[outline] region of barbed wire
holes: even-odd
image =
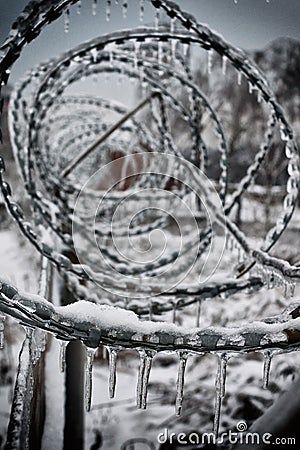
[[[77,302],[75,309],[68,307],[56,307],[43,298],[21,293],[14,285],[0,279],[0,311],[13,317],[26,327],[50,332],[65,343],[75,339],[81,340],[87,347],[86,408],[90,409],[92,364],[95,349],[102,345],[109,347],[110,361],[110,394],[114,394],[117,353],[124,348],[136,348],[140,356],[137,401],[139,407],[146,407],[148,381],[153,357],[157,352],[170,350],[178,353],[180,360],[177,385],[176,410],[179,415],[182,406],[184,374],[188,353],[214,353],[218,355],[217,396],[214,432],[218,432],[220,408],[225,392],[226,366],[230,354],[261,350],[265,356],[265,373],[267,379],[272,352],[287,352],[299,349],[299,313],[295,306],[278,316],[236,328],[196,328],[190,331],[172,324],[140,321],[134,313],[143,316],[181,310],[196,303],[198,325],[201,302],[207,299],[270,287],[290,284],[291,292],[300,275],[300,268],[268,254],[289,224],[297,203],[299,187],[299,155],[292,128],[262,73],[246,55],[168,0],[148,0],[155,10],[156,26],[112,33],[89,41],[33,70],[19,83],[12,96],[10,115],[12,141],[31,206],[31,222],[27,221],[21,207],[14,202],[11,187],[5,179],[5,160],[0,156],[0,186],[7,209],[23,234],[43,257],[57,268],[76,299],[90,301],[85,303]],[[88,188],[84,194],[85,203],[77,215],[73,214],[86,177],[90,177],[96,166],[105,164],[105,155],[111,156],[115,148],[124,155],[143,154],[139,176],[133,171],[133,187],[142,190],[164,188],[182,175],[200,188],[213,220],[244,255],[236,273],[236,277],[200,283],[166,283],[167,275],[181,273],[189,263],[189,254],[196,249],[197,262],[208,250],[214,236],[212,223],[206,218],[203,229],[186,240],[180,261],[176,250],[142,267],[138,264],[128,264],[111,246],[112,239],[110,226],[115,209],[129,193],[132,203],[143,204],[147,196],[139,197],[136,190],[107,190],[103,209],[95,215],[103,221],[95,236],[101,237],[102,252],[110,265],[92,266],[96,246],[93,240],[94,224],[89,221],[90,201],[99,196],[99,191]],[[227,195],[228,175],[227,144],[222,122],[217,111],[194,80],[190,63],[191,47],[204,50],[208,56],[208,75],[212,68],[212,55],[221,56],[223,73],[228,63],[245,80],[269,113],[263,140],[253,162],[231,196]],[[288,166],[287,192],[284,198],[282,212],[258,249],[251,243],[230,217],[230,213],[250,187],[272,145],[276,129],[280,130]],[[0,48],[0,75],[1,87],[9,81],[10,69],[25,46],[38,36],[42,29],[66,12],[66,28],[69,24],[69,8],[76,0],[43,0],[38,3],[31,1],[14,24],[8,38]],[[137,81],[146,97],[132,113],[122,105],[101,99],[75,98],[65,96],[65,89],[82,78],[103,74],[116,75]],[[211,129],[217,138],[220,174],[217,186],[222,212],[211,199],[212,192],[199,174],[199,169],[207,170],[209,149],[201,132],[201,110],[209,117]],[[174,139],[169,118],[177,113],[188,129],[192,165],[183,157],[180,146]],[[167,217],[153,216],[148,206],[132,227],[132,235],[138,237],[168,223]],[[98,147],[94,140],[100,132],[112,133],[113,125],[106,112],[121,116],[118,136],[114,136],[99,155],[92,154],[92,148]],[[75,253],[74,223],[87,244],[83,263],[66,255],[66,251]],[[136,110],[141,109],[149,104],[149,128],[144,122],[133,117]],[[175,183],[173,192],[177,199],[186,201],[188,196],[185,184]],[[71,160],[76,146],[79,155],[84,151],[82,168],[76,172],[76,164]],[[96,313],[94,320],[88,320],[79,314],[83,307]],[[128,224],[121,217],[117,236],[125,236]],[[161,11],[170,19],[170,24],[160,23],[159,18]],[[108,311],[113,319],[106,324],[102,319]],[[132,139],[139,151],[134,151],[128,143]],[[155,152],[161,155],[160,161],[150,158]],[[132,310],[121,312],[111,304]],[[64,146],[64,154],[58,156],[57,148]],[[176,89],[182,92],[182,99],[175,95]],[[30,343],[32,332],[28,331],[26,340]],[[165,280],[159,278],[166,268]],[[169,156],[170,167],[163,156]],[[145,6],[140,2],[140,15]],[[250,272],[257,265],[258,273]],[[180,164],[170,157],[180,158]],[[125,324],[118,321],[119,313]]]

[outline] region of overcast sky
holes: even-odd
[[[242,48],[250,49],[263,47],[272,40],[280,36],[287,36],[300,39],[300,0],[270,0],[268,4],[266,0],[239,0],[237,5],[233,0],[176,0],[182,8],[196,16],[199,22],[208,24],[228,41]],[[128,20],[123,20],[120,6],[115,5],[115,0],[112,0],[113,8],[111,21],[107,23],[105,19],[105,0],[98,0],[98,12],[96,16],[91,16],[92,0],[82,0],[83,7],[81,15],[76,14],[76,4],[71,11],[70,30],[68,34],[64,33],[63,19],[60,19],[46,29],[36,41],[32,43],[23,51],[21,60],[14,66],[11,81],[15,81],[27,69],[42,61],[46,61],[49,57],[56,56],[63,51],[76,45],[84,40],[118,29],[139,25],[137,7],[139,0],[129,0]],[[0,0],[0,41],[4,40],[14,19],[28,2],[24,0]],[[153,22],[153,9],[147,6],[145,16],[145,23]]]

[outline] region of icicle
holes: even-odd
[[[109,58],[110,66],[113,67],[114,57],[112,50],[113,49],[109,49]]]
[[[158,44],[158,64],[160,65],[162,62],[163,50],[162,45],[163,45],[161,41],[159,41]]]
[[[118,85],[121,85],[123,81],[124,75],[124,63],[123,65],[122,63],[121,68],[119,72],[119,76],[117,82]]]
[[[226,75],[227,63],[228,58],[227,57],[226,55],[223,55],[222,60],[222,74],[225,75]]]
[[[215,437],[217,438],[219,430],[221,410],[222,400],[225,394],[226,377],[226,373],[228,358],[227,354],[222,354],[218,356],[218,367],[215,385],[216,389],[215,413],[214,417],[213,432]]]
[[[111,17],[111,0],[106,0],[106,21],[109,22]]]
[[[81,8],[82,4],[81,6],[81,0],[79,0],[77,3],[77,14],[79,15],[81,12]]]
[[[28,339],[31,343],[33,336],[33,332],[34,332],[33,328],[29,327],[30,326],[26,326],[24,327],[26,335],[26,339]]]
[[[90,51],[92,58],[93,63],[96,63],[97,61],[98,52],[97,51],[95,48],[91,48],[93,49]]]
[[[189,46],[189,44],[185,43],[183,43],[183,54],[184,58],[186,58],[188,54]]]
[[[116,372],[117,356],[118,352],[115,348],[108,347],[109,359],[109,396],[110,398],[114,398],[115,394],[116,378]]]
[[[70,16],[70,12],[69,8],[67,8],[64,15],[64,29],[65,33],[68,33],[69,32]]]
[[[155,14],[155,29],[158,29],[159,28],[160,14],[160,10],[158,9],[156,9]]]
[[[268,388],[269,381],[270,377],[270,373],[272,356],[273,356],[271,351],[265,351],[264,353],[264,357],[263,376],[263,388],[266,389]]]
[[[140,0],[140,15],[139,17],[141,22],[143,22],[144,18],[145,6],[145,0]]]
[[[177,41],[174,39],[172,39],[171,42],[171,47],[172,59],[174,60],[176,56],[176,51]]]
[[[92,14],[94,17],[97,13],[97,0],[93,0],[92,7]]]
[[[176,315],[177,309],[177,305],[176,302],[173,306],[173,310],[172,323],[175,324],[176,322]]]
[[[207,56],[207,71],[209,75],[211,74],[212,70],[212,63],[213,53],[211,49],[209,51],[208,49]]]
[[[128,7],[128,0],[123,0],[122,10],[123,18],[125,19],[127,17]]]
[[[186,353],[180,352],[179,353],[179,359],[180,357],[178,372],[176,386],[176,403],[175,401],[176,416],[180,416],[182,409],[183,397],[184,383],[184,379],[187,360],[188,356]]]
[[[68,344],[68,341],[60,341],[60,345],[59,360],[59,365],[60,371],[62,374],[65,370],[66,360],[66,348]]]
[[[201,311],[202,301],[200,300],[198,300],[197,303],[196,320],[196,327],[199,327],[200,325],[200,321]]]
[[[251,82],[249,80],[248,84],[249,94],[252,94],[253,90],[253,86]]]
[[[241,85],[242,81],[242,72],[240,71],[238,71],[237,80],[239,87]]]
[[[262,99],[262,94],[260,90],[258,90],[257,95],[257,102],[260,103],[261,103]]]
[[[170,32],[173,33],[174,33],[175,29],[176,17],[172,17],[170,20]]]
[[[152,364],[153,352],[140,351],[140,364],[138,377],[137,390],[137,404],[138,408],[145,409],[147,405],[147,401],[148,383]]]
[[[140,42],[136,41],[134,41],[134,68],[137,69],[138,67],[138,59],[140,46]]]
[[[234,249],[234,244],[235,242],[231,235],[228,235],[228,247],[227,247],[230,252],[232,253]]]
[[[153,317],[153,304],[152,299],[150,299],[149,306],[149,320],[152,321]]]
[[[88,348],[86,350],[86,358],[85,379],[85,409],[88,413],[89,412],[91,408],[92,390],[92,375],[93,363],[96,349]]]
[[[5,315],[1,313],[0,314],[0,349],[3,349],[4,347],[4,339],[5,339],[4,335],[5,321]]]

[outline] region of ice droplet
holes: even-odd
[[[60,341],[59,361],[59,366],[61,374],[62,373],[65,371],[66,359],[66,348],[68,344],[68,341]]]
[[[138,377],[137,388],[137,406],[142,409],[146,409],[147,403],[147,399],[148,385],[151,368],[152,364],[153,354],[152,352],[142,350],[140,353],[140,364]]]
[[[161,41],[159,41],[158,44],[158,64],[160,65],[162,62],[163,50],[162,45],[163,45]]]
[[[259,89],[257,92],[257,102],[260,104],[262,100],[262,93]]]
[[[122,9],[122,13],[124,20],[127,16],[128,8],[128,0],[123,0]]]
[[[102,346],[102,359],[105,360],[107,359],[107,350],[105,346]]]
[[[110,47],[109,52],[109,58],[110,66],[113,67],[114,57],[112,49]]]
[[[201,299],[197,301],[196,319],[196,327],[199,327],[200,326],[200,322],[201,310],[202,303]]]
[[[174,39],[172,39],[171,42],[171,49],[172,59],[174,60],[176,55],[176,51],[177,41]]]
[[[218,366],[215,385],[216,389],[215,412],[214,416],[213,431],[215,437],[218,436],[220,421],[221,412],[222,400],[225,394],[226,374],[228,358],[227,354],[223,353],[220,355],[218,355]]]
[[[67,33],[69,32],[70,18],[70,12],[69,8],[67,8],[64,15],[64,32]]]
[[[81,0],[79,0],[77,3],[77,14],[80,14],[81,12],[81,8],[82,4],[81,6]]]
[[[175,29],[176,17],[172,17],[170,20],[170,32],[173,33],[174,33]]]
[[[111,0],[107,0],[106,3],[106,21],[109,22],[111,17]]]
[[[183,396],[184,385],[184,381],[186,366],[188,356],[186,353],[180,352],[179,353],[179,359],[180,357],[176,386],[176,403],[175,401],[176,416],[180,415],[182,410]]]
[[[208,50],[207,55],[207,71],[209,75],[211,74],[212,70],[212,62],[213,54],[212,50]]]
[[[92,14],[94,17],[97,13],[97,0],[93,0],[92,7]]]
[[[158,29],[159,28],[160,14],[160,10],[158,9],[156,9],[155,14],[155,29]]]
[[[227,63],[228,59],[226,55],[223,55],[222,60],[222,74],[225,75],[226,75],[227,65]]]
[[[271,365],[272,357],[273,356],[271,351],[265,351],[264,354],[263,376],[263,388],[265,389],[269,388],[268,387],[270,376]]]
[[[243,75],[241,71],[238,71],[237,80],[239,87],[241,85],[242,81],[242,75]]]
[[[116,380],[116,368],[117,362],[118,350],[114,348],[110,347],[108,347],[109,359],[109,396],[110,398],[114,398],[115,394]]]
[[[4,347],[4,343],[5,335],[4,337],[5,322],[5,318],[6,318],[4,314],[0,313],[0,349],[3,349]]]
[[[152,298],[149,302],[149,320],[152,321],[153,315],[153,303]]]
[[[173,308],[172,323],[174,324],[176,323],[176,319],[177,305],[178,304],[174,303]]]
[[[182,45],[182,49],[184,58],[186,58],[188,54],[189,50],[189,44],[187,43],[183,43]]]
[[[140,20],[142,23],[144,19],[145,5],[145,0],[140,0]]]
[[[97,349],[91,348],[86,348],[86,357],[85,378],[85,408],[86,412],[89,412],[91,408],[92,390],[92,377],[93,363],[96,350]]]

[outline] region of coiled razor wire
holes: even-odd
[[[292,129],[266,80],[257,67],[246,55],[168,0],[147,0],[154,8],[156,20],[155,28],[143,27],[133,30],[116,32],[91,40],[29,72],[13,92],[10,111],[10,126],[13,147],[31,203],[33,218],[29,223],[19,205],[13,201],[11,188],[4,178],[5,168],[4,159],[0,158],[0,184],[6,206],[22,232],[43,257],[57,268],[77,299],[90,301],[78,303],[73,311],[72,306],[56,308],[43,298],[22,294],[11,284],[1,280],[0,309],[28,327],[50,332],[64,342],[79,338],[87,347],[86,406],[90,408],[92,363],[95,349],[101,344],[110,347],[110,395],[114,396],[116,357],[121,348],[137,348],[140,354],[140,368],[137,395],[139,407],[146,408],[147,386],[153,357],[156,352],[168,350],[177,351],[180,359],[177,387],[176,410],[179,415],[182,406],[184,373],[188,353],[216,353],[219,357],[216,410],[214,432],[218,432],[220,408],[225,391],[226,364],[230,354],[255,350],[265,352],[265,375],[267,379],[273,352],[292,351],[299,347],[299,312],[295,306],[282,315],[240,328],[197,329],[188,331],[171,324],[139,321],[138,317],[182,309],[194,303],[198,309],[202,300],[273,286],[291,284],[291,290],[300,277],[300,268],[268,254],[287,226],[295,209],[299,187],[299,156]],[[181,171],[201,188],[215,221],[245,256],[236,278],[230,278],[198,284],[182,283],[178,285],[154,279],[177,260],[177,251],[141,268],[126,266],[118,254],[113,252],[109,225],[116,207],[128,193],[123,189],[110,190],[105,197],[98,218],[103,226],[98,229],[105,256],[120,274],[135,276],[119,279],[104,265],[95,271],[90,261],[93,256],[92,224],[86,217],[88,206],[74,218],[73,212],[83,184],[92,174],[95,167],[103,166],[115,151],[124,156],[141,154],[141,174],[128,181],[133,192],[130,203],[153,202],[153,197],[141,199],[136,190],[151,189],[155,199],[160,188],[165,188]],[[264,139],[251,166],[230,198],[227,194],[228,173],[226,137],[218,114],[200,88],[195,84],[190,66],[191,48],[201,48],[207,52],[209,74],[214,54],[220,55],[223,73],[229,63],[247,83],[269,115]],[[281,215],[267,235],[261,248],[254,248],[228,215],[250,186],[271,147],[275,130],[279,127],[288,163],[288,182]],[[24,46],[37,38],[42,29],[65,13],[65,27],[69,27],[69,9],[77,0],[43,0],[39,2],[31,1],[13,25],[9,36],[0,49],[0,74],[1,86],[7,83],[12,65],[19,57]],[[99,74],[117,74],[140,83],[144,99],[137,109],[150,105],[150,128],[122,105],[104,99],[73,97],[65,94],[66,88],[84,77],[91,77]],[[210,192],[199,176],[198,170],[207,171],[209,146],[201,132],[201,111],[209,116],[212,129],[218,140],[220,177],[216,186],[226,219],[209,199]],[[175,271],[182,271],[191,251],[196,248],[197,259],[201,258],[209,248],[213,236],[211,223],[207,220],[202,231],[188,239]],[[153,217],[147,207],[133,223],[130,231],[133,236],[140,236],[168,223],[167,218],[158,214]],[[179,145],[173,135],[169,117],[178,113],[185,124],[190,143],[191,163],[184,159]],[[62,246],[74,252],[72,229],[74,223],[88,244],[83,263],[74,262],[61,251]],[[181,159],[180,167],[175,163],[168,168],[166,177],[161,175],[164,159],[159,163],[152,155],[158,154]],[[178,199],[186,199],[188,194],[184,185],[178,183],[173,190]],[[118,231],[121,237],[126,235],[128,224],[121,217]],[[111,138],[101,143],[100,151],[93,152],[99,145],[95,141],[101,132]],[[112,115],[119,121],[118,132],[111,137]],[[85,193],[87,203],[99,194],[89,188]],[[169,25],[158,20],[164,14],[170,21]],[[262,269],[257,275],[251,271],[254,264]],[[144,2],[140,0],[140,17],[143,18]],[[146,274],[148,283],[140,282],[139,277]],[[107,2],[107,17],[110,18],[110,2]],[[132,311],[113,309],[112,304]],[[182,92],[182,98],[175,97],[176,90]],[[127,2],[123,2],[123,13],[127,11]],[[82,308],[81,320],[76,312]]]

